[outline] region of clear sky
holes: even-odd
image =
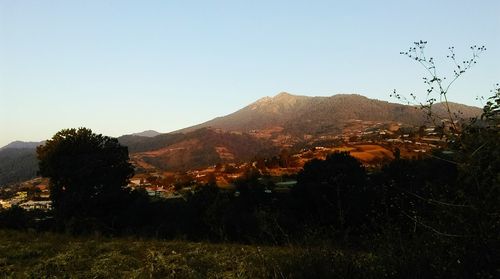
[[[168,132],[230,113],[262,97],[275,95],[281,91],[310,96],[328,96],[340,93],[357,93],[373,98],[388,100],[393,88],[402,93],[422,93],[424,88],[420,78],[425,74],[420,66],[399,54],[419,39],[428,40],[428,53],[437,59],[443,70],[447,69],[446,53],[448,46],[455,46],[459,57],[468,57],[470,44],[485,45],[488,49],[480,58],[478,64],[459,81],[450,93],[451,100],[481,106],[474,100],[477,95],[488,95],[495,83],[500,82],[500,0],[472,1],[455,0],[387,1],[256,1],[231,0],[223,1],[128,1],[120,0],[50,1],[0,0],[0,147],[14,140],[36,141],[49,138],[60,129],[85,126],[105,135],[115,136],[149,129]]]

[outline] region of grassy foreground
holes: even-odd
[[[346,252],[319,247],[309,248],[295,246],[277,247],[267,247],[232,244],[216,244],[179,241],[145,240],[129,238],[100,238],[78,237],[49,233],[35,233],[0,230],[0,278],[210,278],[378,278],[387,276],[381,265],[377,264],[377,258],[368,253]]]

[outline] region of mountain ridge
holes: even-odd
[[[38,141],[40,142],[32,141],[20,141],[16,140],[16,141],[11,142],[6,145],[2,147],[0,147],[0,150],[9,149],[30,149],[35,148],[39,145],[44,144],[45,141]]]
[[[145,130],[145,131],[129,134],[129,135],[133,136],[150,137],[154,137],[159,135],[163,133],[158,132],[154,130]]]
[[[264,97],[230,114],[220,117],[189,127],[175,131],[174,133],[192,131],[204,127],[209,127],[223,129],[229,131],[247,132],[251,130],[281,126],[286,130],[295,134],[300,133],[302,128],[307,127],[309,123],[314,122],[316,127],[308,130],[320,129],[324,127],[339,127],[340,122],[352,119],[387,121],[396,121],[416,125],[427,120],[426,113],[417,107],[369,98],[358,94],[338,94],[330,96],[318,96],[314,97],[295,95],[286,92],[282,92],[273,97]],[[464,118],[476,116],[482,112],[480,108],[449,102],[451,109],[457,111],[461,109],[465,111]],[[434,104],[436,114],[442,116],[447,114],[442,104]]]

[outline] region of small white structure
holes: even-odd
[[[26,210],[32,210],[39,209],[44,210],[46,211],[51,209],[51,201],[29,201],[18,205],[22,208]]]

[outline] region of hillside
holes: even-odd
[[[34,149],[39,145],[43,144],[44,142],[45,141],[39,142],[30,142],[18,141],[14,141],[0,148],[0,150],[9,149]]]
[[[320,139],[322,135],[335,136],[341,135],[347,126],[352,125],[352,120],[391,123],[401,123],[412,126],[418,126],[427,123],[425,112],[415,107],[375,100],[358,95],[336,95],[329,97],[316,97],[298,96],[287,93],[281,93],[273,97],[265,97],[229,115],[222,117],[172,133],[159,135],[155,137],[126,136],[118,138],[121,143],[128,146],[136,165],[159,168],[165,170],[184,170],[209,166],[217,163],[245,161],[257,156],[268,157],[277,154],[281,149],[304,145],[307,141]],[[452,103],[450,107],[456,111],[462,111],[465,118],[480,114],[480,109]],[[434,109],[437,115],[446,116],[443,104],[436,104]]]
[[[27,180],[32,178],[36,176],[38,169],[38,162],[36,158],[36,152],[34,147],[30,148],[4,148],[0,149],[0,186],[3,185]]]
[[[134,135],[126,135],[118,137],[119,143],[128,147],[130,153],[142,152],[156,150],[175,143],[185,138],[185,135],[181,133],[174,133],[172,134],[161,134],[153,137],[149,137]]]
[[[267,141],[253,137],[247,134],[241,133],[232,133],[207,128],[203,128],[198,130],[184,134],[172,134],[162,135],[149,139],[127,138],[123,138],[119,141],[126,145],[131,143],[131,140],[138,140],[130,149],[132,154],[131,156],[135,162],[141,161],[158,168],[166,170],[187,170],[193,168],[205,167],[219,163],[226,162],[233,162],[249,160],[258,155],[262,156],[274,154],[280,150],[273,146]]]

